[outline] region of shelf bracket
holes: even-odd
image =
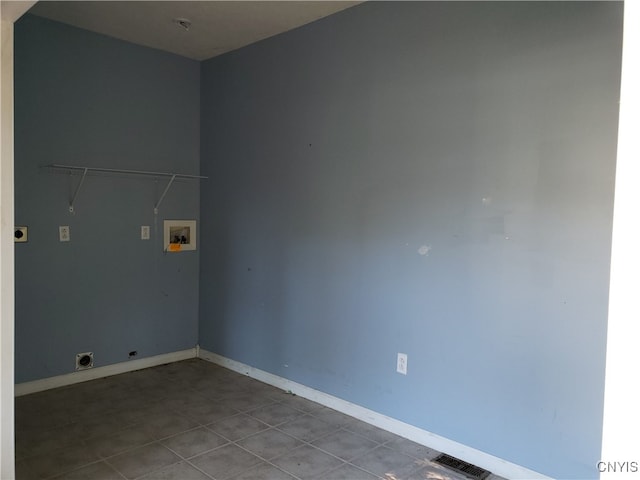
[[[75,202],[83,184],[87,174],[88,170],[88,168],[84,168],[82,176],[71,201],[69,207],[69,212],[73,214],[74,213],[74,208]]]
[[[71,175],[74,172],[82,172],[82,176],[70,202],[68,209],[73,215],[75,202],[82,187],[88,172],[92,172],[110,174],[121,174],[126,175],[170,178],[159,199],[154,206],[154,214],[157,214],[161,204],[172,185],[176,179],[205,179],[209,178],[205,176],[176,173],[149,171],[118,169],[64,165],[54,164],[44,166],[54,170],[61,170],[68,171]]]
[[[154,208],[154,214],[158,214],[159,207],[163,200],[173,183],[176,177],[176,174],[172,174],[171,178],[165,188],[159,199],[155,205]]]

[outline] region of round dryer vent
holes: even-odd
[[[84,353],[80,353],[76,355],[76,370],[82,370],[92,368],[94,361],[93,356],[93,352],[86,352]]]

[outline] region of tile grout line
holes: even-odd
[[[269,460],[265,458],[260,456],[257,454],[234,442],[235,447],[236,446],[245,451],[255,456],[266,463],[291,476],[297,480],[303,480],[297,476],[281,467],[273,463]],[[243,471],[233,476],[235,477],[251,469],[256,467],[256,464]],[[285,455],[284,452],[282,455],[278,455],[270,459],[273,460]],[[232,476],[229,480],[233,480]]]
[[[103,462],[113,469],[122,479],[127,480],[128,480],[126,476],[123,474],[116,468],[112,464],[107,461],[109,460],[104,459]]]
[[[160,468],[165,468],[176,464],[181,462],[185,462],[189,465],[202,473],[207,477],[212,480],[216,480],[216,479],[190,462],[187,457],[184,457],[177,452],[166,445],[161,444],[166,448],[180,458],[180,460],[174,463]],[[228,444],[225,444],[220,446],[202,453],[203,454],[221,447]],[[154,472],[154,471],[150,471],[141,476],[136,478],[141,478],[149,474]],[[192,458],[199,456],[199,454],[188,458]],[[175,436],[180,435],[179,433]],[[192,429],[188,431],[193,431]],[[170,436],[166,438],[171,438]],[[161,470],[159,469],[155,471]]]

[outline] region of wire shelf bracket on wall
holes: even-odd
[[[69,204],[69,213],[75,213],[74,207],[79,193],[84,183],[86,177],[89,172],[119,174],[137,176],[142,176],[157,177],[161,178],[168,177],[169,180],[162,193],[154,206],[154,214],[158,214],[159,208],[165,197],[176,179],[206,179],[209,177],[197,175],[193,175],[169,172],[161,172],[134,170],[93,167],[75,166],[67,165],[54,164],[46,166],[51,169],[67,171],[71,174],[80,174],[81,178],[77,186]]]

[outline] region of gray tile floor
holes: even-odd
[[[18,480],[54,479],[235,480],[290,480],[295,479],[350,480],[461,480],[465,478],[428,461],[439,453],[335,411],[199,359],[193,359],[16,398],[16,467]]]

